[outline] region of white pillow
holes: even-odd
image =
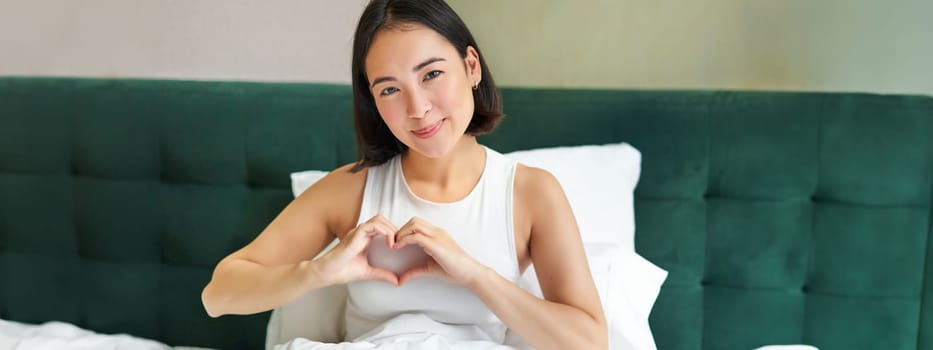
[[[293,197],[296,198],[312,185],[328,174],[329,172],[325,171],[311,170],[292,173],[290,175]]]
[[[641,153],[626,142],[615,144],[562,147],[513,152],[505,155],[526,165],[541,168],[550,172],[560,182],[576,218],[593,278],[602,301],[610,333],[610,349],[657,349],[647,319],[668,273],[637,254],[634,249],[635,217],[634,212],[634,191],[640,176]],[[530,266],[522,276],[519,285],[533,294],[543,299],[534,267]]]
[[[609,331],[609,349],[657,349],[649,324],[649,315],[667,275],[666,271],[656,266],[633,251],[626,250],[613,243],[597,243],[584,243],[586,255],[593,279],[603,307]],[[530,293],[544,299],[537,279],[533,264],[523,273],[518,285]],[[507,344],[520,348],[527,348],[518,336],[510,332],[507,335]]]
[[[633,193],[639,179],[641,156],[640,152],[625,142],[616,144],[564,147],[540,149],[508,153],[507,156],[525,165],[545,169],[555,176],[560,183],[569,201],[575,216],[584,242],[609,242],[617,244],[624,250],[634,251],[634,238],[635,226]]]
[[[609,300],[610,328],[610,344],[619,344],[626,343],[630,344],[630,349],[657,349],[650,327],[649,320],[650,313],[668,273],[633,251],[620,250],[618,255],[619,259],[615,260],[611,269],[611,292],[613,296]],[[612,349],[622,349],[617,346]]]

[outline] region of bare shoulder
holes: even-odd
[[[299,196],[289,203],[253,241],[232,255],[270,266],[294,263],[312,258],[316,255],[328,244],[354,226],[362,198],[366,175],[366,169],[355,173],[348,171],[354,165],[350,164],[337,168],[310,186]]]
[[[563,193],[557,180],[551,173],[544,169],[532,167],[519,163],[515,170],[513,198],[513,218],[515,233],[516,253],[519,258],[519,264],[522,271],[531,263],[531,253],[532,231],[538,238],[547,235],[548,230],[542,230],[550,225],[541,218],[556,217],[555,212],[562,211],[549,204],[564,202]]]
[[[515,176],[515,196],[520,199],[523,203],[530,204],[538,202],[542,199],[559,199],[564,197],[564,192],[558,180],[548,171],[544,169],[529,166],[519,163],[517,166]]]
[[[548,235],[552,230],[546,228],[562,227],[566,230],[576,225],[574,216],[568,200],[557,178],[547,170],[539,168],[518,164],[514,181],[515,219],[530,231],[527,239],[532,241],[534,233]]]
[[[350,163],[337,168],[331,171],[307,188],[294,201],[305,205],[313,203],[330,203],[330,205],[343,203],[341,200],[350,200],[357,191],[361,196],[365,184],[367,173],[367,169],[365,168],[357,172],[350,172],[355,163]]]
[[[295,202],[304,202],[315,208],[320,212],[326,213],[328,230],[339,236],[351,227],[356,221],[362,199],[368,171],[367,167],[357,172],[350,171],[356,163],[350,163],[337,168],[332,171],[311,186],[297,198]]]
[[[362,191],[365,184],[368,169],[364,168],[357,172],[350,171],[356,163],[349,163],[333,170],[324,177],[309,188],[310,191],[313,187],[317,191],[337,191],[344,192],[349,190],[351,193],[354,188]]]

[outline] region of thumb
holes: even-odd
[[[437,266],[435,262],[429,261],[424,264],[410,269],[406,271],[400,276],[398,281],[399,285],[403,285],[409,281],[417,278],[433,276],[437,276],[438,275],[437,271],[439,266]]]
[[[381,280],[390,283],[397,286],[400,285],[399,280],[395,273],[386,269],[381,268],[377,268],[371,267],[366,277],[370,279]]]

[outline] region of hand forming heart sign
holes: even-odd
[[[387,219],[380,215],[376,215],[347,234],[335,248],[322,257],[321,274],[332,284],[339,284],[359,280],[376,279],[399,285],[420,277],[435,277],[466,286],[485,267],[470,256],[444,230],[434,226],[422,219],[414,217],[397,230]]]

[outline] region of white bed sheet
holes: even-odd
[[[110,335],[96,333],[65,322],[48,322],[38,325],[28,324],[5,320],[0,320],[0,350],[197,350],[210,350],[205,348],[189,347],[172,347],[156,341],[123,334]]]
[[[464,325],[459,326],[449,325],[437,322],[422,314],[402,314],[390,320],[373,330],[351,341],[339,343],[326,343],[300,338],[294,339],[274,347],[275,350],[369,350],[373,349],[386,350],[437,350],[441,349],[466,350],[470,349],[485,350],[523,350],[529,348],[521,342],[512,346],[503,344],[487,337],[479,327]]]
[[[447,349],[507,350],[526,350],[520,346],[516,347],[499,344],[489,340],[466,340],[476,336],[476,330],[446,327],[429,320],[426,316],[416,315],[403,315],[354,341],[336,344],[316,342],[301,338],[276,346],[276,349],[289,350],[348,350],[375,349],[386,350],[397,349],[424,350]],[[87,330],[66,322],[48,322],[36,325],[4,320],[0,320],[0,350],[211,350],[203,348],[178,346],[174,347],[152,340],[123,334],[102,334]]]
[[[0,319],[0,350],[212,350],[204,348],[179,346],[173,347],[152,340],[121,334],[112,335],[95,333],[65,322],[49,322],[38,325],[27,324]],[[528,350],[527,346],[520,343],[513,345],[503,345],[491,341],[458,339],[458,333],[445,330],[434,333],[421,329],[426,324],[416,314],[391,320],[387,325],[351,342],[346,342],[337,344],[316,342],[301,338],[276,346],[275,350],[429,350],[440,349],[517,350]],[[759,348],[755,350],[818,350],[810,345],[773,345]],[[405,327],[410,329],[401,331],[396,327]],[[383,334],[394,334],[387,337]]]

